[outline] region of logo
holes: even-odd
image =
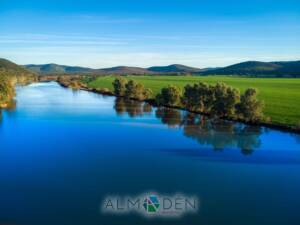
[[[156,197],[158,196],[152,195],[148,197],[144,200],[144,204],[143,205],[145,209],[148,213],[155,213],[159,208],[160,204],[158,198]]]
[[[130,196],[121,197],[119,196],[109,196],[105,198],[101,206],[102,213],[106,213],[115,214],[137,213],[147,217],[179,217],[189,213],[198,213],[199,203],[198,198],[193,196],[189,196],[182,194],[178,194],[170,196],[168,195],[162,195],[154,193],[148,193],[147,194],[143,194],[134,197]]]

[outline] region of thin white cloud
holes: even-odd
[[[65,16],[64,19],[65,21],[69,21],[81,23],[96,24],[123,24],[140,23],[145,21],[139,18],[115,17],[103,16],[87,14],[80,14],[78,15]]]
[[[126,42],[108,41],[88,41],[80,40],[76,41],[68,40],[70,41],[64,40],[37,40],[19,39],[0,39],[0,44],[45,44],[50,45],[48,44],[56,45],[60,45],[64,46],[75,45],[75,46],[80,45],[123,45],[127,44]]]

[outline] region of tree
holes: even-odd
[[[240,103],[236,106],[238,116],[242,119],[246,120],[247,121],[256,122],[262,119],[263,117],[263,110],[264,106],[263,102],[259,101],[257,97],[258,93],[256,89],[252,88],[248,88],[245,92],[241,97],[240,99]]]
[[[214,98],[215,98],[213,103],[212,110],[213,114],[214,114],[220,117],[227,117],[234,116],[235,114],[235,108],[236,104],[238,104],[240,97],[240,91],[227,85],[223,83],[217,83],[215,87],[214,88]]]
[[[115,95],[119,96],[123,96],[125,95],[127,80],[125,78],[119,77],[115,79],[113,83],[114,91]]]
[[[2,107],[6,107],[9,102],[11,101],[15,94],[14,85],[13,85],[11,80],[10,79],[4,72],[0,72],[0,108]]]
[[[200,83],[198,84],[194,84],[193,86],[189,85],[186,85],[185,88],[183,98],[183,103],[189,110],[194,111],[209,113],[210,113],[213,103],[214,98],[212,86],[208,85],[205,83]]]
[[[184,87],[184,92],[182,101],[185,106],[188,110],[195,111],[196,111],[196,104],[198,97],[196,92],[196,88],[194,84],[193,86],[189,84]]]
[[[171,85],[170,86],[163,88],[160,93],[156,96],[156,100],[157,104],[162,105],[175,106],[179,106],[181,102],[182,93],[181,89],[175,86]]]
[[[126,98],[130,98],[140,100],[144,100],[150,98],[152,94],[152,92],[150,89],[146,89],[143,84],[137,82],[133,80],[130,80],[125,86],[126,90],[125,91],[125,96]]]

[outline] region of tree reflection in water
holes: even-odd
[[[168,125],[168,127],[169,127],[173,128],[177,126],[181,126],[182,120],[182,116],[180,111],[175,109],[162,107],[158,107],[156,111],[156,117],[160,119],[162,123]]]
[[[152,111],[152,106],[149,104],[144,102],[136,101],[128,99],[122,98],[116,98],[114,106],[115,112],[116,110],[117,115],[123,115],[127,113],[129,116],[133,118],[139,116],[143,116],[144,114],[151,113]]]
[[[254,149],[259,147],[261,143],[259,138],[263,130],[259,127],[249,126],[233,122],[221,120],[211,119],[206,118],[200,115],[192,114],[187,112],[186,118],[186,122],[184,125],[184,132],[185,136],[192,138],[198,141],[200,144],[213,146],[214,150],[222,150],[226,147],[238,147],[244,155],[248,155],[252,153]]]
[[[199,144],[212,146],[214,150],[221,151],[226,148],[232,148],[236,147],[240,149],[242,154],[247,155],[251,155],[255,149],[259,148],[261,144],[260,136],[262,133],[262,128],[257,126],[250,126],[234,122],[208,118],[204,116],[175,109],[163,107],[158,107],[155,112],[156,117],[164,124],[171,128],[183,128],[183,134],[187,137],[196,140]],[[126,113],[131,117],[143,116],[146,113],[152,112],[152,107],[148,103],[138,102],[140,101],[127,100],[123,98],[116,98],[114,107],[118,115],[122,115]]]
[[[0,123],[1,123],[3,118],[2,111],[5,111],[7,116],[10,117],[8,116],[13,116],[14,111],[15,113],[16,105],[16,99],[15,101],[14,99],[10,101],[5,109],[0,109]]]
[[[8,104],[6,108],[4,109],[9,112],[14,112],[16,108],[17,103],[16,100],[12,99]]]

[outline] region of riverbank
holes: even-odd
[[[18,84],[20,86],[29,84],[38,80],[36,75],[31,74],[25,75],[12,72],[13,71],[0,70],[0,109],[10,108],[11,104],[14,100],[15,94],[15,88]]]
[[[277,124],[286,126],[295,127],[300,126],[300,104],[298,104],[300,97],[300,79],[280,78],[251,78],[228,76],[126,76],[126,80],[133,80],[142,84],[153,91],[153,97],[160,93],[162,88],[168,87],[169,85],[173,85],[183,90],[186,85],[188,84],[192,85],[199,82],[214,85],[219,82],[222,82],[234,88],[238,89],[242,93],[250,87],[258,90],[258,99],[264,102],[265,106],[263,112],[265,116],[271,119],[273,124]],[[113,92],[112,82],[115,80],[115,76],[101,76],[94,79],[84,79],[85,83],[90,87],[99,89],[106,88]]]
[[[262,126],[273,129],[280,130],[280,131],[296,133],[300,134],[300,127],[295,127],[287,125],[277,124],[270,122],[256,122],[256,123],[244,121],[239,119],[229,118],[223,117],[219,119],[222,119],[237,122],[243,123],[249,125],[258,126]],[[120,97],[123,98],[122,96],[116,96],[113,92],[106,88],[100,89],[88,87],[87,85],[81,83],[78,87],[76,84],[76,87],[72,86],[72,82],[65,81],[61,79],[57,79],[57,81],[62,87],[75,89],[78,90],[82,90],[91,92],[104,95]],[[174,107],[167,106],[163,106],[166,107],[171,108],[188,111],[192,113],[208,116],[210,115],[202,113],[191,111],[181,107],[177,107],[173,106]],[[154,99],[148,99],[143,101],[146,102],[152,105],[153,106],[157,107],[157,105]],[[136,99],[131,99],[134,100],[138,100]]]

